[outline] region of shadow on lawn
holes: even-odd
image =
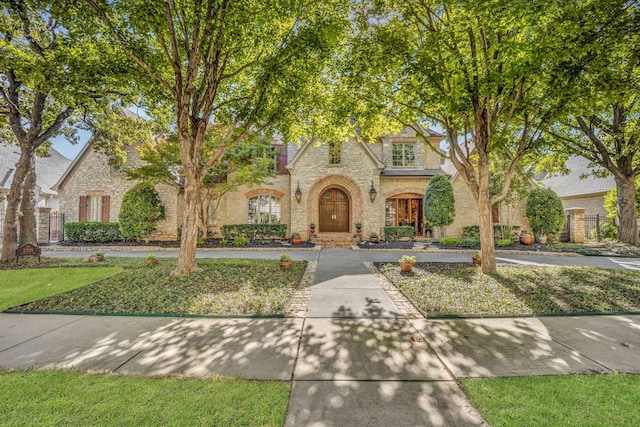
[[[577,267],[559,267],[528,269],[508,268],[509,274],[501,273],[491,276],[520,299],[522,299],[534,313],[546,313],[557,314],[561,313],[600,312],[632,312],[640,310],[640,284],[638,280],[638,275],[628,271]]]

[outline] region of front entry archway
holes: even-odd
[[[319,206],[319,232],[349,232],[350,204],[348,195],[343,191],[337,188],[329,188],[320,195]]]

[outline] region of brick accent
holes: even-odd
[[[257,188],[259,189],[254,189],[246,192],[244,193],[246,198],[248,199],[255,196],[260,195],[268,195],[275,196],[281,199],[285,197],[285,193],[282,192],[275,189],[267,188]]]
[[[584,220],[585,208],[570,208],[565,211],[570,217],[570,242],[575,243],[584,243],[585,239],[585,224]]]

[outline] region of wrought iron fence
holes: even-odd
[[[604,215],[596,214],[584,215],[585,233],[585,238],[591,240],[601,241],[602,239],[615,238],[617,234],[617,228],[615,218],[609,218]]]

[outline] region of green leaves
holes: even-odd
[[[119,215],[120,228],[125,239],[136,239],[145,237],[152,233],[156,230],[157,226],[156,222],[165,218],[164,207],[158,193],[152,183],[144,182],[135,185],[124,195]]]
[[[452,186],[448,178],[441,174],[437,174],[430,180],[424,195],[424,218],[427,223],[437,227],[450,225],[453,221],[455,216],[455,200]]]

